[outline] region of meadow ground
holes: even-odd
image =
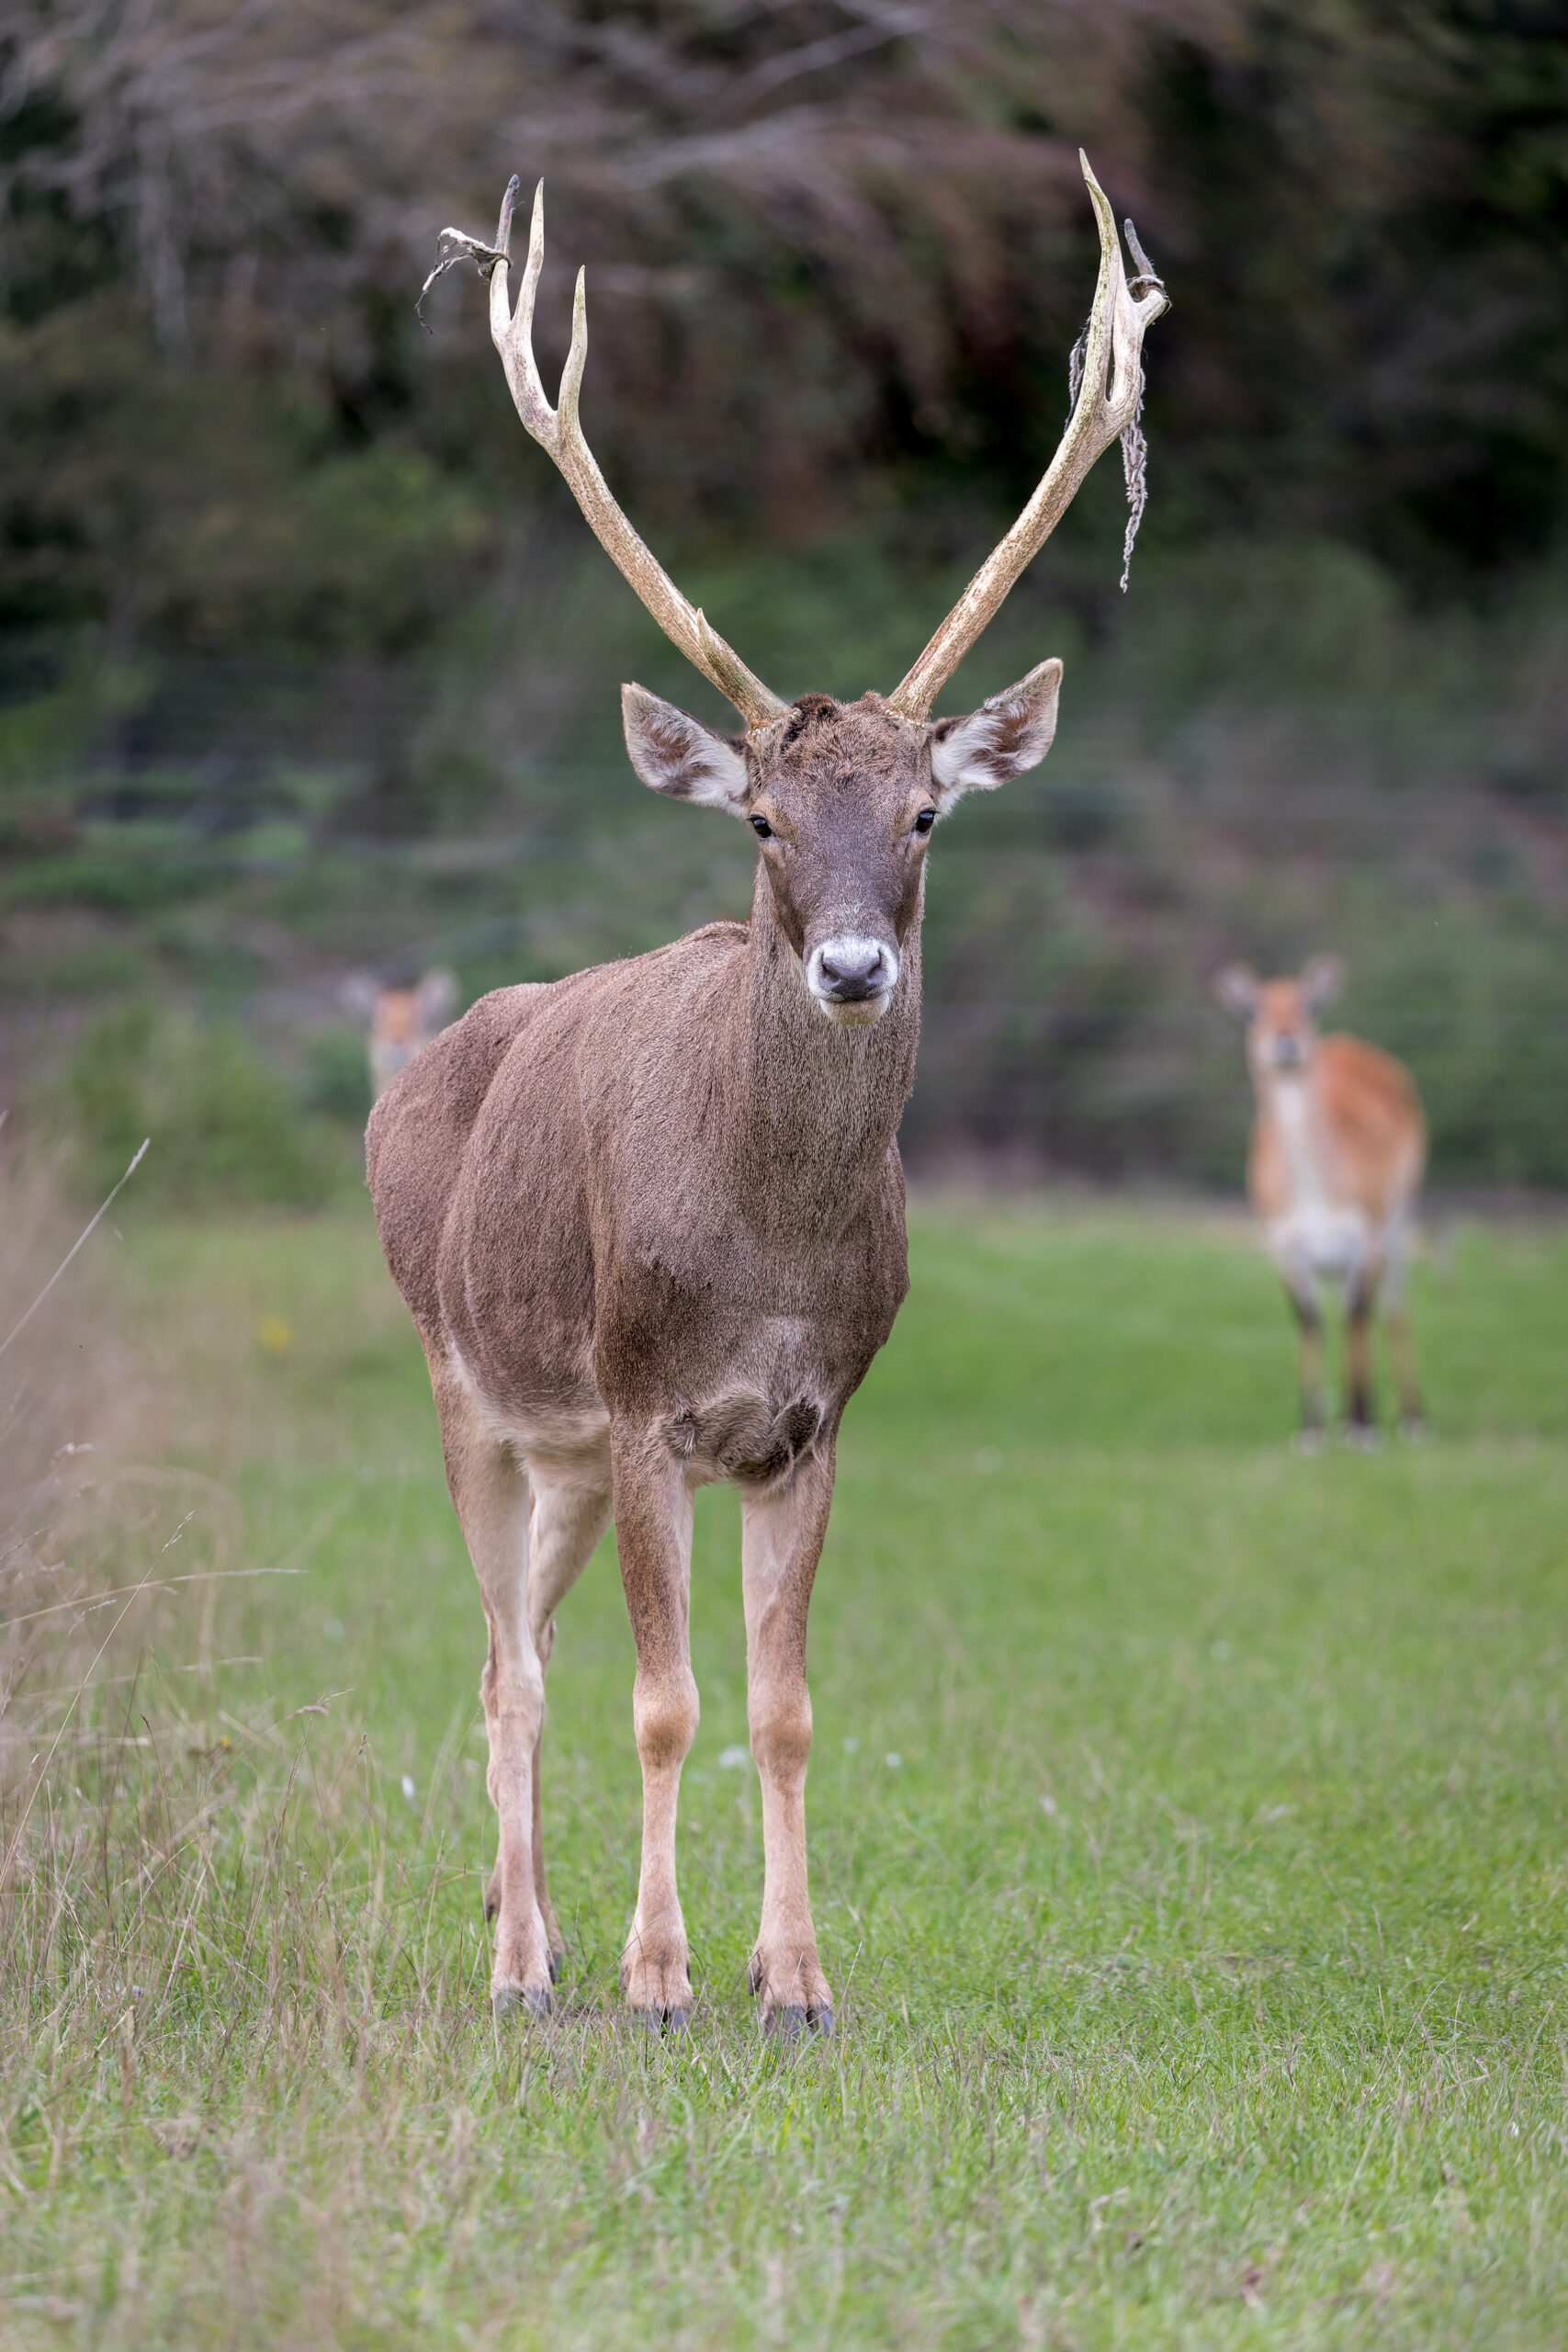
[[[817,1739],[808,1791],[816,1917],[840,2014],[830,2045],[763,2046],[744,1983],[761,1884],[759,1803],[746,1738],[736,1504],[714,1493],[698,1509],[693,1636],[704,1718],[684,1781],[681,1854],[699,2003],[688,2040],[656,2043],[618,2015],[615,1964],[634,1897],[639,1788],[628,1713],[633,1654],[609,1544],[563,1611],[547,1732],[547,1850],[570,1957],[553,2023],[493,2028],[479,1893],[493,1848],[477,1696],[483,1621],[445,1488],[422,1362],[362,1211],[180,1230],[129,1219],[98,1255],[104,1358],[145,1409],[115,1454],[61,1455],[7,1554],[0,2078],[0,2334],[14,2346],[1558,2346],[1568,2333],[1568,1850],[1562,1679],[1568,1640],[1568,1234],[1457,1230],[1418,1272],[1414,1300],[1435,1426],[1424,1448],[1293,1456],[1292,1345],[1270,1277],[1238,1231],[1195,1218],[931,1204],[914,1220],[912,1298],[845,1427],[837,1506],[811,1623]]]

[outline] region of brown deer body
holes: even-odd
[[[1410,1072],[1388,1054],[1349,1035],[1319,1035],[1315,1014],[1337,991],[1343,975],[1336,958],[1319,956],[1296,978],[1262,982],[1243,967],[1229,967],[1215,978],[1218,999],[1247,1023],[1247,1057],[1257,1105],[1248,1157],[1248,1192],[1296,1318],[1300,1337],[1303,1442],[1318,1442],[1325,1419],[1321,1299],[1325,1290],[1340,1294],[1347,1325],[1347,1429],[1355,1442],[1375,1442],[1369,1327],[1381,1298],[1395,1375],[1402,1428],[1414,1436],[1423,1424],[1402,1283],[1411,1219],[1425,1164],[1427,1128]]]
[[[557,1609],[613,1517],[637,1654],[632,1720],[645,1782],[641,1873],[622,1971],[628,2005],[651,2021],[685,2022],[693,1993],[674,1863],[677,1787],[699,1714],[687,1637],[693,1494],[715,1478],[739,1486],[750,1734],[762,1794],[765,1890],[750,1977],[767,2023],[829,2029],[833,2002],[818,1952],[807,1893],[804,1790],[812,1720],[806,1674],[807,1611],[828,1521],[840,1415],[891,1327],[908,1282],[897,1126],[913,1079],[919,1012],[919,931],[926,842],[935,820],[967,789],[997,786],[1043,758],[1054,730],[1061,664],[1049,661],[968,718],[930,722],[929,703],[1105,445],[1135,419],[1141,333],[1165,304],[1156,280],[1134,301],[1103,198],[1090,178],[1102,236],[1101,281],[1075,419],[1043,492],[895,695],[781,704],[683,601],[611,502],[575,421],[585,336],[581,293],[558,415],[544,405],[527,334],[542,250],[539,209],[516,318],[504,296],[511,190],[494,249],[457,239],[491,275],[492,324],[524,420],[557,458],[600,537],[668,630],[750,722],[744,736],[722,736],[634,685],[623,694],[628,752],[645,784],[748,821],[761,844],[750,922],[714,924],[659,952],[550,983],[496,991],[420,1056],[378,1102],[368,1130],[368,1170],[386,1253],[427,1349],[451,1488],[490,1619],[490,1653],[482,1683],[501,1849],[488,1903],[497,1920],[492,1996],[542,2012],[563,1946],[546,1889],[539,1744]]]

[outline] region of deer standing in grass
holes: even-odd
[[[546,1885],[539,1747],[557,1610],[613,1518],[637,1654],[632,1715],[645,1792],[640,1878],[621,1972],[627,2005],[652,2025],[685,2026],[693,1997],[674,1849],[679,1778],[699,1721],[687,1632],[694,1491],[706,1481],[739,1487],[750,1738],[762,1793],[765,1890],[750,1978],[768,2027],[830,2030],[833,2009],[808,1902],[804,1793],[812,1721],[806,1670],[807,1610],[829,1512],[840,1418],[889,1331],[908,1286],[903,1181],[895,1136],[916,1065],[924,858],[932,826],[967,790],[998,786],[1043,760],[1054,735],[1061,663],[1050,659],[970,716],[930,720],[931,701],[1049,533],[1099,453],[1137,424],[1143,333],[1168,304],[1127,224],[1137,274],[1129,285],[1109,205],[1084,163],[1100,233],[1100,270],[1067,431],[1034,496],[897,689],[845,706],[817,693],[786,706],[752,674],[665,575],[611,497],[577,421],[587,339],[582,277],[558,410],[547,406],[532,350],[532,314],[544,251],[540,190],[516,314],[507,287],[513,181],[493,248],[448,230],[443,253],[471,255],[490,280],[491,327],[523,423],[558,463],[595,533],[670,637],[741,715],[743,732],[719,733],[634,684],[622,691],[627,752],[646,786],[739,819],[757,839],[750,922],[720,922],[645,956],[485,996],[387,1089],[369,1122],[367,1162],[386,1256],[424,1340],[451,1491],[481,1589],[491,1639],[481,1686],[501,1840],[487,1905],[495,1921],[492,1998],[546,2014],[563,1946]]]
[[[1315,1017],[1342,984],[1342,967],[1333,956],[1312,958],[1298,978],[1261,981],[1245,967],[1231,965],[1215,977],[1218,1001],[1247,1022],[1247,1054],[1258,1107],[1247,1161],[1249,1193],[1299,1326],[1303,1443],[1320,1443],[1326,1415],[1321,1299],[1325,1287],[1339,1291],[1347,1316],[1348,1434],[1360,1444],[1376,1442],[1371,1377],[1370,1325],[1381,1294],[1404,1431],[1418,1435],[1423,1420],[1403,1290],[1404,1262],[1414,1204],[1424,1169],[1427,1128],[1411,1074],[1396,1059],[1351,1035],[1319,1035]]]

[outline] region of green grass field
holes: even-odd
[[[0,2335],[7,2345],[121,2346],[1549,2346],[1568,2338],[1568,1763],[1561,1710],[1568,1627],[1568,1235],[1461,1230],[1417,1272],[1413,1304],[1435,1430],[1425,1448],[1294,1457],[1292,1343],[1270,1276],[1237,1228],[1155,1214],[980,1210],[935,1202],[913,1223],[913,1295],[845,1428],[836,1510],[811,1623],[816,1744],[808,1790],[815,1911],[840,2027],[830,2045],[761,2044],[744,1981],[761,1891],[760,1815],[746,1734],[736,1503],[714,1492],[698,1507],[693,1634],[704,1720],[683,1781],[682,1873],[698,2005],[688,2041],[655,2043],[619,2017],[615,1965],[634,1898],[638,1810],[628,1628],[608,1544],[563,1611],[547,1730],[547,1851],[570,1957],[553,2023],[492,2027],[480,1890],[493,1849],[477,1696],[483,1619],[444,1486],[423,1363],[362,1213],[178,1230],[129,1222],[112,1283],[114,1344],[144,1398],[138,1459],[41,1514],[10,1604],[58,1612],[12,1634],[5,1760]],[[129,1585],[130,1596],[87,1615],[59,1601]]]

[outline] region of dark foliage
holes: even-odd
[[[1169,271],[1178,308],[1161,334],[1151,401],[1165,537],[1240,528],[1327,533],[1375,553],[1423,589],[1446,588],[1540,550],[1561,525],[1568,353],[1562,276],[1568,219],[1568,19],[1560,6],[1451,0],[1126,0],[1115,6],[946,0],[915,10],[840,0],[782,6],[675,0],[612,10],[533,0],[389,11],[362,0],[281,0],[264,10],[180,0],[153,10],[51,4],[14,15],[0,84],[5,209],[0,612],[13,623],[94,616],[118,639],[235,644],[266,637],[400,648],[429,632],[491,548],[493,506],[543,494],[498,382],[473,360],[474,289],[442,288],[435,341],[420,336],[409,301],[446,218],[484,228],[510,168],[550,182],[552,244],[542,336],[558,349],[571,264],[586,256],[592,292],[592,429],[632,503],[688,537],[802,539],[895,497],[918,541],[972,535],[974,511],[1018,499],[1053,444],[1092,252],[1073,150],[1082,141]]]

